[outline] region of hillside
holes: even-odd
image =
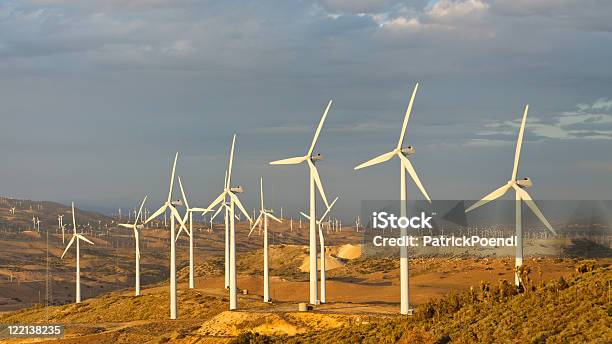
[[[528,285],[528,291],[519,294],[505,281],[501,281],[497,287],[486,283],[467,292],[451,294],[445,297],[419,306],[414,317],[407,320],[397,318],[374,323],[315,332],[293,337],[269,337],[251,334],[244,334],[233,342],[326,343],[332,341],[336,343],[389,343],[393,342],[444,343],[518,343],[612,343],[612,303],[609,295],[612,272],[607,265],[594,270],[538,285]]]

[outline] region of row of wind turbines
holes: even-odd
[[[179,152],[175,155],[170,176],[169,189],[167,198],[160,208],[143,221],[141,215],[147,196],[144,197],[133,223],[124,223],[119,225],[133,230],[135,241],[135,259],[136,279],[135,294],[140,296],[140,260],[139,237],[144,225],[169,211],[170,219],[170,319],[177,319],[176,241],[183,231],[189,238],[189,288],[194,288],[193,225],[193,213],[202,213],[215,212],[210,221],[220,213],[224,213],[225,233],[225,285],[229,292],[229,310],[237,310],[236,239],[235,229],[236,207],[252,225],[249,236],[258,225],[263,224],[263,271],[264,277],[263,302],[271,302],[270,293],[268,249],[268,224],[270,219],[281,222],[270,209],[264,207],[264,196],[263,179],[260,180],[260,211],[255,223],[237,195],[244,191],[242,186],[232,186],[232,169],[236,139],[235,134],[232,140],[228,164],[222,191],[207,207],[190,207],[181,178],[178,177],[182,200],[172,200],[177,163]],[[306,163],[309,170],[309,214],[301,213],[309,222],[309,304],[326,303],[325,256],[325,246],[322,225],[338,198],[329,203],[316,165],[324,158],[320,153],[315,153],[316,144],[332,104],[331,99],[325,109],[317,127],[313,138],[305,155],[272,161],[270,165],[290,165]],[[532,186],[532,181],[528,178],[518,179],[518,169],[522,143],[528,110],[526,105],[520,126],[511,178],[506,184],[484,197],[466,210],[468,212],[502,196],[511,189],[515,189],[516,207],[516,234],[518,239],[515,264],[517,269],[522,265],[523,251],[521,217],[521,202],[525,202],[538,218],[551,232],[556,233],[525,189]],[[400,163],[400,216],[406,216],[406,174],[408,174],[428,202],[432,201],[416,172],[409,158],[417,151],[412,145],[404,146],[404,140],[415,97],[418,89],[418,82],[414,88],[404,116],[399,139],[392,150],[375,157],[355,167],[357,170],[385,162],[397,157]],[[411,314],[409,287],[409,270],[408,249],[403,245],[400,249],[400,314]],[[79,269],[79,240],[94,244],[76,231],[73,203],[73,235],[64,252],[63,256],[75,241],[77,256],[77,295],[76,302],[80,302]],[[316,206],[317,192],[327,208],[321,217],[317,218]],[[320,299],[318,294],[317,257],[317,233],[319,238],[320,264]],[[177,207],[185,205],[185,214],[181,215]],[[518,273],[514,275],[517,287],[521,282]],[[407,235],[406,229],[401,229],[401,236]],[[176,227],[178,221],[178,232]]]

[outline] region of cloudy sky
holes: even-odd
[[[269,205],[295,214],[306,206],[307,172],[305,166],[269,167],[270,160],[304,154],[327,100],[335,100],[317,148],[327,158],[318,167],[329,196],[340,195],[338,210],[347,218],[357,215],[361,199],[392,199],[398,197],[399,163],[393,162],[354,173],[354,165],[393,148],[399,134],[403,114],[415,81],[420,84],[405,142],[417,147],[412,162],[433,199],[476,199],[509,179],[519,118],[526,103],[530,108],[520,174],[534,179],[532,195],[538,199],[612,199],[612,39],[612,2],[605,0],[460,0],[418,1],[362,0],[283,1],[109,0],[104,1],[24,0],[0,2],[0,195],[67,202],[73,199],[89,209],[105,210],[136,205],[145,193],[150,194],[152,208],[160,203],[166,190],[173,151],[181,151],[178,169],[195,204],[204,206],[221,191],[231,134],[238,133],[234,181],[245,186],[244,200],[249,209],[257,206],[259,176],[264,176]],[[408,197],[420,196],[411,183]]]

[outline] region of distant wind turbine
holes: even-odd
[[[236,136],[234,133],[231,147],[226,180],[223,191],[206,209],[212,209],[218,204],[225,201],[225,199],[229,197],[229,236],[229,278],[230,304],[229,309],[233,310],[237,309],[237,296],[236,263],[236,251],[235,228],[235,215],[234,210],[236,205],[251,224],[252,220],[244,206],[235,194],[244,192],[241,186],[235,187],[231,187],[231,180],[233,159]]]
[[[64,256],[73,243],[76,241],[76,291],[75,302],[80,304],[81,300],[80,277],[80,247],[79,240],[82,240],[88,243],[93,245],[94,243],[86,238],[82,235],[77,232],[77,227],[75,217],[74,202],[72,202],[72,210],[73,230],[73,234],[60,259],[63,259]]]
[[[170,219],[170,244],[171,248],[170,257],[170,319],[177,319],[177,309],[176,276],[176,253],[175,234],[176,236],[175,220],[179,222],[181,228],[186,230],[185,225],[178,211],[175,206],[183,205],[181,201],[171,201],[175,176],[176,166],[178,155],[177,151],[174,161],[171,174],[169,191],[168,194],[167,199],[163,205],[144,222],[147,223],[156,218],[169,209],[171,214]]]
[[[320,241],[320,274],[321,278],[320,285],[321,294],[320,301],[322,304],[326,303],[326,283],[325,260],[325,243],[322,228],[323,222],[324,220],[331,210],[331,209],[338,199],[338,197],[336,197],[321,217],[317,222]],[[302,212],[301,211],[301,215],[310,220],[309,216]]]
[[[250,231],[248,236],[250,237],[255,227],[263,223],[264,238],[263,257],[263,266],[264,284],[263,288],[264,293],[263,300],[265,302],[269,302],[271,301],[269,293],[269,278],[268,235],[268,217],[280,223],[283,222],[272,214],[272,210],[267,210],[264,206],[263,179],[264,178],[260,178],[260,194],[261,206],[260,213],[253,225]]]
[[[118,225],[120,226],[133,229],[135,241],[135,296],[140,296],[140,255],[139,242],[140,230],[144,228],[144,224],[138,224],[139,218],[147,198],[147,196],[145,196],[142,202],[136,218],[133,224],[126,224],[122,223]]]
[[[194,288],[194,263],[193,240],[193,212],[200,212],[205,213],[210,211],[210,210],[203,208],[196,207],[190,208],[183,186],[181,179],[179,175],[178,179],[182,197],[184,204],[186,208],[186,212],[183,219],[183,222],[186,222],[187,218],[189,219],[189,231],[185,230],[185,231],[189,237],[189,288],[192,289]],[[182,226],[177,233],[176,239],[177,241],[183,228]]]

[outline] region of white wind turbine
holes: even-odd
[[[179,222],[181,228],[186,228],[181,216],[175,206],[183,205],[181,201],[171,201],[175,176],[176,165],[178,157],[178,153],[177,151],[174,161],[170,181],[170,185],[167,199],[165,203],[153,214],[144,222],[147,223],[159,216],[169,208],[171,213],[170,219],[171,221],[170,230],[170,243],[171,247],[170,258],[170,319],[177,319],[177,305],[176,282],[176,255],[175,234],[176,236],[175,227],[175,220]]]
[[[321,217],[317,222],[319,235],[320,245],[320,277],[321,279],[320,284],[321,294],[320,301],[322,304],[326,303],[326,283],[325,260],[325,243],[322,228],[323,222],[325,218],[329,213],[331,209],[338,199],[338,197],[336,197]],[[302,212],[301,211],[301,215],[310,220],[309,216]]]
[[[93,243],[82,235],[77,232],[77,228],[75,218],[74,202],[72,202],[72,210],[73,230],[73,234],[60,259],[63,259],[64,256],[73,243],[76,241],[76,291],[75,302],[80,304],[81,300],[80,279],[80,248],[79,239],[89,243],[93,245]]]
[[[224,259],[225,281],[225,289],[229,289],[230,285],[229,279],[230,271],[229,260],[230,262],[230,252],[229,215],[229,207],[228,203],[224,198],[215,212],[212,216],[210,220],[210,225],[212,230],[213,225],[213,221],[220,212],[224,209],[224,225],[225,229],[224,244]],[[226,171],[224,181],[224,188],[227,183],[227,169]],[[234,217],[238,220],[237,216]]]
[[[518,272],[518,267],[522,266],[523,256],[522,226],[521,205],[521,201],[525,202],[532,211],[545,226],[549,230],[556,235],[555,231],[539,209],[531,197],[524,188],[528,188],[532,186],[532,181],[528,177],[521,179],[517,178],[521,149],[528,111],[529,106],[526,105],[523,116],[516,145],[513,169],[511,179],[504,185],[484,197],[465,210],[466,213],[504,195],[511,188],[515,190],[516,210],[516,231],[517,241],[515,263],[516,270],[515,273],[515,283],[518,287],[521,281]]]
[[[269,302],[271,301],[269,293],[269,277],[268,244],[268,217],[280,223],[283,222],[272,214],[272,210],[267,210],[264,206],[263,183],[263,178],[260,178],[260,193],[261,207],[259,215],[255,221],[250,231],[248,236],[250,237],[254,229],[259,225],[263,224],[264,237],[263,260],[264,289],[263,302]]]
[[[319,135],[329,110],[333,102],[330,100],[326,108],[320,121],[307,154],[303,156],[289,158],[270,162],[271,165],[280,165],[299,164],[303,162],[307,162],[309,169],[309,213],[310,219],[309,238],[310,262],[309,260],[310,278],[310,304],[316,305],[317,300],[317,272],[316,221],[316,211],[315,188],[315,183],[326,206],[329,207],[329,204],[325,195],[318,171],[314,162],[322,160],[321,154],[312,155]]]
[[[189,219],[189,231],[185,230],[185,231],[189,237],[189,288],[192,289],[194,288],[194,263],[193,240],[193,212],[199,212],[206,213],[210,210],[203,208],[197,208],[199,207],[190,208],[182,183],[180,176],[179,175],[178,179],[182,197],[184,204],[186,208],[186,212],[183,219],[183,223],[187,221],[187,216]],[[181,227],[178,232],[175,241],[179,238],[181,231],[183,231],[183,227]]]
[[[228,170],[223,192],[206,208],[208,209],[212,209],[218,204],[225,201],[228,196],[229,198],[229,209],[226,218],[229,218],[229,280],[230,302],[229,310],[233,310],[237,309],[236,261],[235,219],[235,215],[234,210],[236,205],[249,221],[249,224],[253,222],[247,211],[235,193],[242,193],[243,191],[241,186],[235,187],[231,187],[231,179],[233,159],[236,135],[234,134],[232,142],[228,166]]]
[[[402,217],[406,216],[406,171],[410,175],[416,185],[427,200],[432,202],[421,182],[412,164],[408,159],[407,156],[414,154],[415,150],[413,146],[402,147],[406,130],[416,93],[418,89],[418,82],[414,88],[411,98],[406,111],[399,139],[395,148],[391,151],[378,156],[355,167],[356,170],[384,162],[385,162],[396,156],[400,159],[400,214]],[[411,313],[409,287],[409,270],[408,251],[407,246],[400,246],[400,281],[401,289],[400,294],[401,304],[400,313],[405,315]],[[401,229],[401,236],[407,236],[407,229]],[[342,229],[340,222],[340,230]]]
[[[138,214],[133,224],[125,224],[121,223],[120,226],[133,229],[135,241],[135,296],[140,296],[140,255],[139,242],[140,230],[144,228],[144,224],[138,224],[139,218],[147,198],[147,196],[145,196],[141,204]]]

